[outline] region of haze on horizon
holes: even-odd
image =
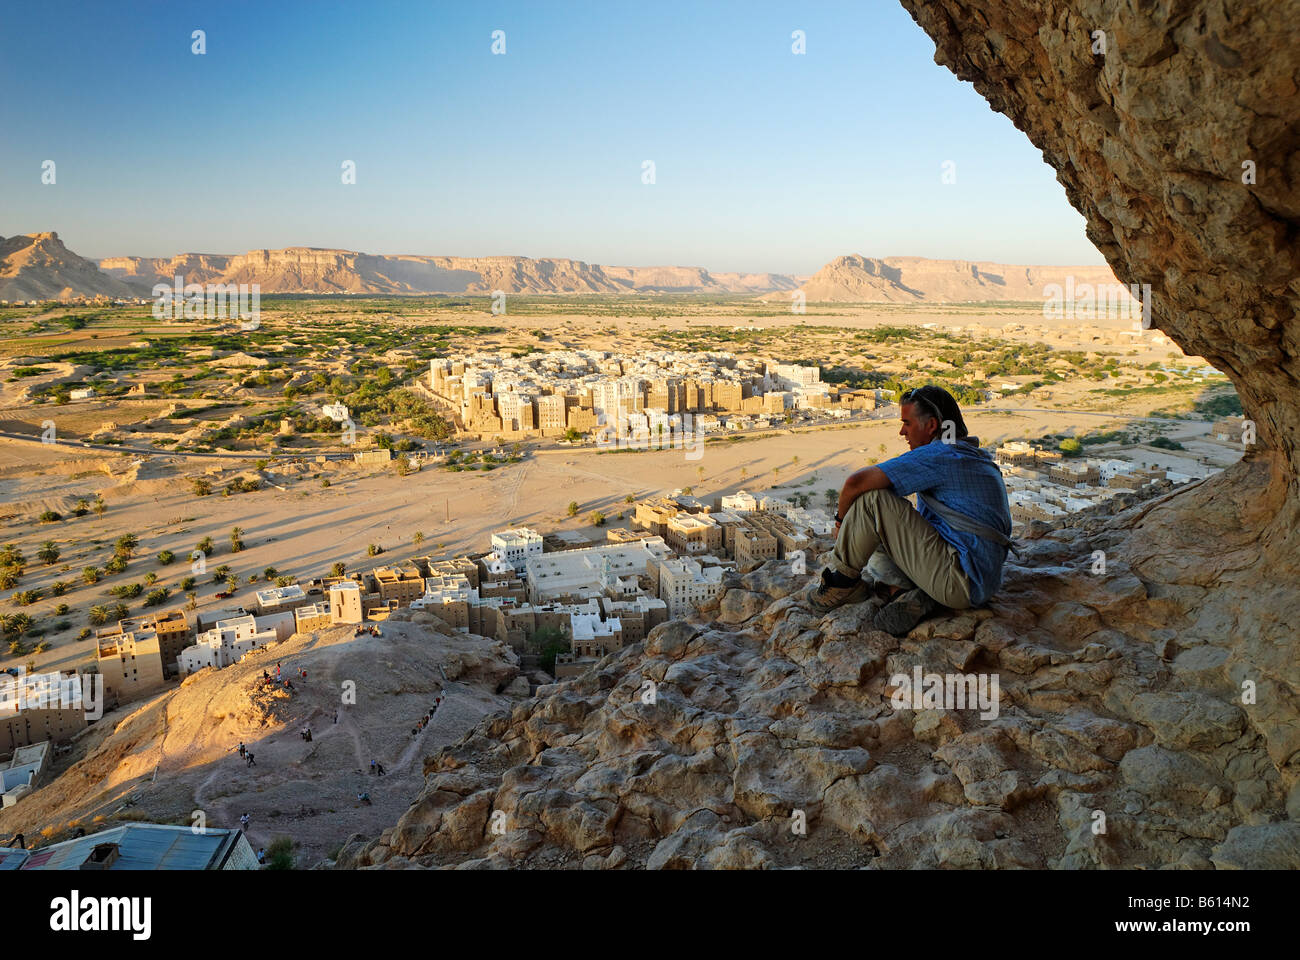
[[[811,273],[846,253],[1041,264],[1103,264],[1049,166],[1011,123],[933,60],[934,45],[896,2],[718,3],[702,11],[685,2],[607,10],[601,5],[490,3],[471,10],[401,1],[362,11],[292,1],[270,8],[240,0],[215,11],[184,3],[141,3],[126,11],[58,1],[0,13],[0,72],[8,92],[0,154],[1,236],[53,230],[82,257],[161,256],[295,246],[332,247],[378,254],[562,257],[609,265],[696,265],[715,271]],[[57,184],[40,182],[45,160],[57,163]],[[505,30],[506,54],[492,54],[493,30]],[[356,184],[340,182],[345,159],[356,163]],[[195,29],[205,30],[206,54],[191,53]],[[806,34],[806,54],[791,52],[795,29]],[[655,184],[641,182],[645,160],[655,163]],[[956,183],[941,182],[945,161],[955,165]]]

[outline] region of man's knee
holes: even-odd
[[[860,513],[875,511],[883,504],[900,499],[891,489],[875,489],[864,492],[856,498],[850,507],[849,514],[856,510]]]

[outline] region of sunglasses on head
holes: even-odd
[[[915,390],[910,390],[903,393],[900,399],[900,405],[903,403],[911,403],[920,405],[932,416],[938,421],[942,423],[944,419],[937,406],[920,392],[923,388],[919,388]]]

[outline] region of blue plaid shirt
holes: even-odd
[[[931,442],[878,465],[888,478],[895,493],[904,497],[923,491],[950,508],[1009,536],[1012,524],[1005,486],[1000,470],[987,453],[979,449],[973,437],[946,444],[937,436]],[[986,603],[999,587],[1007,548],[977,535],[951,529],[947,523],[920,503],[919,512],[958,553],[962,567],[970,580],[972,607]]]

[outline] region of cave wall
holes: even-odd
[[[1300,1],[1280,0],[899,0],[936,44],[935,60],[965,80],[1029,137],[1056,171],[1070,201],[1087,219],[1087,233],[1123,283],[1150,283],[1152,322],[1190,354],[1201,355],[1232,379],[1259,434],[1256,456],[1273,447],[1284,477],[1293,484],[1300,470],[1300,198]],[[1253,184],[1245,166],[1254,163]]]

